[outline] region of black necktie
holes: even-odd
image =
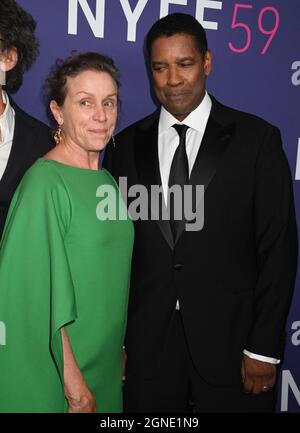
[[[186,133],[189,126],[175,124],[173,126],[177,132],[180,138],[179,145],[176,150],[172,162],[169,177],[169,183],[168,181],[169,188],[174,185],[178,185],[181,187],[182,197],[182,206],[181,210],[182,219],[184,218],[183,211],[183,187],[189,183],[189,168],[187,155],[186,150]],[[170,223],[173,236],[175,242],[179,226],[180,226],[182,220],[177,220],[173,217],[175,216],[174,212],[176,204],[174,200],[174,196],[172,194],[169,198]]]

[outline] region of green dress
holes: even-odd
[[[63,354],[60,328],[64,326],[67,331],[76,361],[90,389],[96,398],[98,412],[122,412],[122,348],[126,323],[131,260],[134,232],[132,222],[129,218],[117,186],[111,175],[104,169],[97,171],[77,168],[54,161],[39,159],[26,173],[15,194],[10,208],[0,247],[0,412],[67,412],[63,386]],[[108,205],[106,189],[110,191],[110,199],[115,192],[116,199],[110,209],[110,219],[100,219]],[[116,210],[114,220],[111,209]]]

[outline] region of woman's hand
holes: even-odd
[[[64,387],[65,395],[69,405],[68,409],[68,413],[96,413],[96,400],[89,388],[76,362],[68,336],[65,328],[61,328],[64,362]]]

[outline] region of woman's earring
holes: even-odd
[[[111,136],[113,146],[115,149],[115,139],[113,134],[112,137]]]
[[[61,141],[62,139],[62,133],[61,126],[59,125],[54,135],[54,140],[57,146]]]

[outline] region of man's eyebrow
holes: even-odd
[[[185,56],[183,57],[178,57],[177,56],[176,61],[192,61],[190,60],[194,61],[196,59],[192,56]]]
[[[196,59],[192,56],[186,56],[182,57],[177,57],[176,60],[177,62],[188,61],[193,61]],[[166,61],[157,59],[156,61],[155,59],[151,61],[151,64],[162,64],[169,63]]]

